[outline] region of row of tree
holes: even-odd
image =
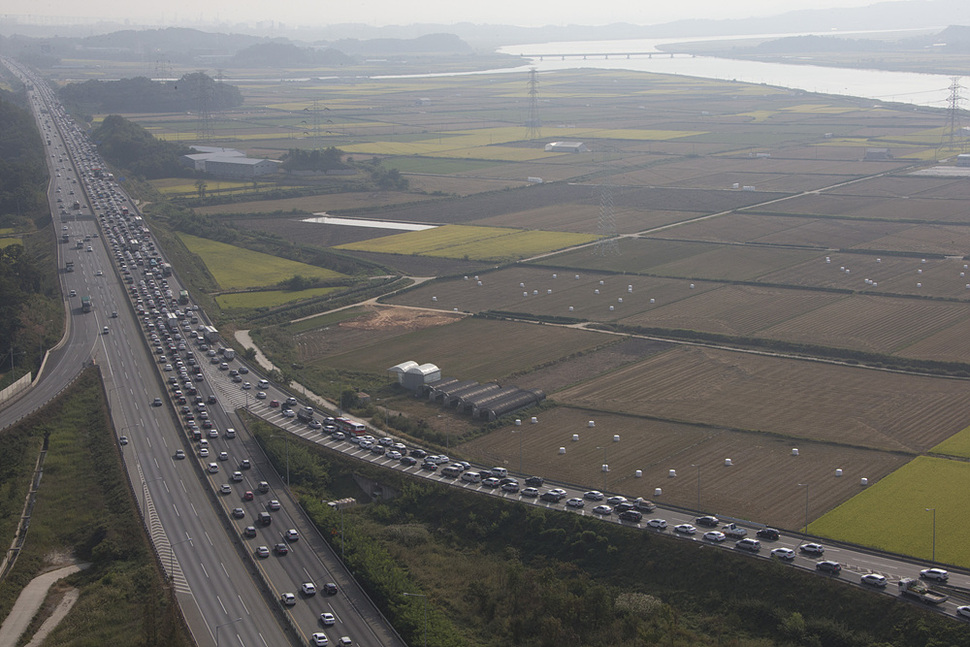
[[[58,92],[61,101],[75,111],[87,114],[119,112],[130,113],[154,113],[171,111],[184,112],[196,112],[204,108],[214,111],[229,109],[243,104],[242,94],[236,86],[216,81],[201,71],[185,75],[175,81],[154,81],[143,76],[112,81],[89,80],[85,82],[65,85]]]
[[[110,115],[90,134],[102,156],[113,165],[123,168],[136,175],[149,179],[186,175],[194,173],[182,165],[179,158],[191,151],[187,147],[157,139],[141,126],[118,115]]]

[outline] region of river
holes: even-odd
[[[500,47],[497,52],[513,55],[523,55],[528,62],[519,67],[468,73],[394,76],[374,78],[405,78],[489,74],[525,73],[533,67],[540,73],[563,70],[588,69],[626,70],[737,81],[783,87],[828,94],[862,97],[875,100],[941,108],[947,108],[952,78],[946,75],[829,67],[801,64],[768,63],[706,56],[672,55],[662,53],[659,47],[666,44],[710,40],[730,40],[731,36],[718,38],[690,38],[555,42]],[[772,34],[768,35],[746,35],[733,38],[746,39],[805,35],[809,34]],[[629,58],[615,53],[638,52]],[[847,32],[839,32],[840,36],[852,35]],[[859,34],[872,32],[853,32]]]

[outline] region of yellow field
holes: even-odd
[[[966,428],[950,437],[931,449],[931,453],[939,454],[958,457],[970,458],[970,428]]]
[[[846,107],[828,106],[808,104],[801,105],[782,108],[783,112],[805,113],[818,114],[842,114],[854,111],[858,109],[851,107]]]
[[[157,190],[164,195],[183,194],[197,194],[198,190],[194,183],[187,183],[182,179],[178,179],[179,184],[172,184],[173,179],[150,181]],[[251,182],[239,182],[225,181],[206,179],[206,191],[217,191],[233,189],[244,189],[251,190],[253,186]],[[263,187],[276,186],[269,183],[262,183],[259,185]]]
[[[0,238],[0,248],[4,248],[11,245],[18,244],[22,244],[22,239],[16,238],[7,237],[5,238]]]
[[[451,258],[465,258],[477,260],[499,260],[520,258],[582,244],[596,239],[595,235],[459,225],[446,225],[428,230],[411,232],[343,245],[339,249],[408,255],[420,255]]]
[[[809,530],[815,534],[930,560],[933,550],[933,513],[926,510],[935,508],[937,541],[936,546],[936,561],[970,568],[970,543],[963,540],[967,519],[970,515],[970,500],[965,495],[965,485],[970,479],[970,463],[940,458],[919,457],[812,523]],[[919,568],[913,567],[913,576]]]
[[[184,234],[178,235],[189,250],[200,257],[222,289],[242,289],[275,285],[298,274],[306,277],[324,279],[343,278],[342,274],[329,270],[272,256],[219,242]]]
[[[340,288],[313,288],[308,290],[294,291],[270,290],[254,292],[247,292],[219,295],[216,300],[220,307],[225,310],[234,309],[266,307],[272,307],[286,303],[325,295],[335,291]]]

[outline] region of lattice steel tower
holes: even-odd
[[[965,139],[962,132],[959,103],[961,99],[960,92],[959,77],[952,77],[948,99],[947,120],[938,153],[938,157],[947,152],[963,152],[965,148]]]
[[[536,68],[531,68],[528,82],[529,96],[529,110],[526,124],[526,137],[527,141],[534,141],[541,138],[541,122],[539,114],[538,101],[539,83]]]
[[[607,173],[600,187],[600,210],[597,227],[597,234],[601,237],[593,249],[593,253],[598,256],[615,256],[620,254],[617,242],[618,234],[616,225],[613,198],[612,173],[612,154],[607,154]]]
[[[213,140],[213,131],[210,111],[211,95],[210,78],[206,75],[204,70],[200,70],[196,76],[196,87],[198,112],[197,129],[197,139],[203,142],[207,142]]]

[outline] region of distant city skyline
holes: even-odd
[[[575,25],[597,26],[620,22],[642,25],[652,25],[687,19],[738,19],[769,16],[798,10],[861,7],[877,4],[874,0],[795,0],[780,4],[773,0],[687,0],[675,3],[667,3],[621,0],[610,3],[565,3],[548,0],[534,0],[524,3],[500,0],[484,3],[463,3],[450,0],[422,0],[416,4],[386,0],[361,0],[343,3],[324,3],[308,0],[292,0],[268,5],[225,0],[212,0],[202,3],[185,0],[169,0],[164,3],[120,3],[115,0],[88,0],[82,4],[74,0],[8,0],[0,17],[4,22],[39,23],[57,23],[51,18],[63,18],[66,23],[105,21],[144,26],[255,25],[281,24],[289,28],[312,27],[359,22],[374,27],[417,24],[450,24],[462,22],[530,27]],[[904,0],[881,0],[881,2],[899,2]]]

